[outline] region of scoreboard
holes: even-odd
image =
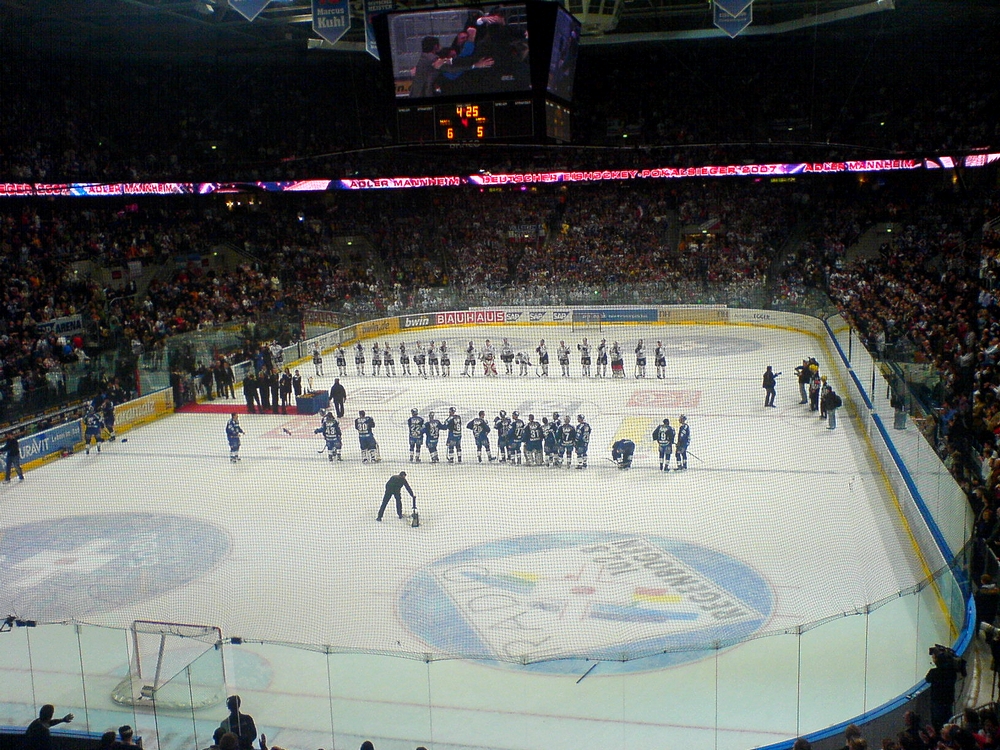
[[[467,142],[530,138],[534,133],[534,104],[529,98],[507,101],[493,101],[486,98],[463,102],[402,105],[397,108],[397,125],[400,143],[434,143]]]

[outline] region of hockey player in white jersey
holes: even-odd
[[[577,344],[578,351],[580,352],[582,372],[584,377],[591,377],[591,350],[592,348],[585,336],[582,343]]]
[[[562,377],[570,378],[569,361],[570,352],[569,348],[564,341],[560,341],[557,351],[557,357],[560,365]]]

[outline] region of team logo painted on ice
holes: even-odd
[[[188,584],[210,570],[230,552],[230,542],[227,533],[218,527],[193,518],[175,515],[138,513],[76,516],[30,523],[5,530],[0,541],[0,610],[23,618],[44,621],[62,620],[114,609],[151,599]]]
[[[771,588],[758,572],[726,554],[687,542],[652,536],[587,532],[528,536],[488,543],[452,554],[427,565],[406,581],[399,599],[400,616],[414,634],[442,653],[486,660],[501,666],[515,663],[543,673],[572,674],[585,672],[599,658],[598,674],[634,672],[666,668],[710,656],[717,644],[734,645],[753,636],[768,620],[775,604]]]

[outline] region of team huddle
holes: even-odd
[[[355,374],[360,377],[367,376],[370,356],[371,376],[377,377],[383,374],[387,377],[412,376],[414,366],[418,377],[447,377],[451,375],[452,353],[446,341],[424,343],[417,341],[409,350],[403,341],[395,349],[387,342],[373,344],[369,353],[360,341],[354,347]],[[464,377],[475,377],[477,372],[486,377],[497,376],[501,367],[504,375],[525,377],[533,373],[539,377],[549,377],[550,352],[543,338],[534,349],[534,354],[524,348],[516,348],[505,337],[498,347],[487,338],[481,347],[471,340],[464,349],[463,369],[460,374]],[[605,338],[595,345],[585,338],[576,345],[581,376],[607,378],[609,363],[612,378],[625,379],[625,355],[619,342],[614,341],[609,345]],[[554,355],[562,377],[571,377],[571,347],[562,339],[555,348]],[[634,348],[634,378],[647,378],[647,346],[640,338]],[[666,351],[662,341],[657,341],[651,352],[657,380],[666,378]],[[342,346],[337,346],[334,355],[339,377],[346,377],[348,373],[348,356]],[[316,346],[313,350],[313,361],[317,375],[323,375],[322,354]]]

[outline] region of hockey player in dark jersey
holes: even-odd
[[[447,444],[447,459],[448,463],[454,463],[457,455],[457,463],[462,463],[462,453],[461,442],[463,425],[461,417],[457,413],[455,407],[449,408],[449,415],[443,424],[448,431]]]
[[[425,420],[418,414],[418,410],[414,408],[411,411],[411,416],[407,421],[409,444],[409,462],[420,462],[421,445],[423,441]]]
[[[652,434],[652,439],[659,444],[659,462],[660,470],[665,471],[669,471],[675,434],[674,428],[670,425],[670,420],[665,418],[662,424],[656,427]]]
[[[554,464],[557,449],[556,430],[559,424],[549,421],[548,417],[543,417],[542,422],[543,435],[544,455],[545,465],[550,466]]]
[[[603,378],[606,377],[608,361],[608,348],[606,343],[606,339],[602,339],[597,348],[597,372],[598,376]]]
[[[240,461],[239,452],[241,443],[240,437],[244,432],[239,424],[238,414],[232,413],[229,421],[226,426],[226,435],[230,451],[230,460],[232,464]],[[98,452],[101,448],[98,444]]]
[[[474,342],[470,340],[466,349],[466,353],[462,375],[464,377],[474,377],[476,366],[476,351]]]
[[[497,442],[499,458],[499,463],[506,463],[508,458],[508,435],[510,428],[511,421],[507,416],[506,411],[500,410],[498,416],[494,418],[494,430],[497,436]]]
[[[323,420],[320,426],[314,430],[314,434],[321,434],[325,441],[325,445],[329,461],[342,461],[341,451],[342,445],[342,432],[338,421],[332,412],[328,412],[323,416]]]
[[[101,415],[95,410],[93,406],[89,406],[83,420],[85,428],[84,441],[86,454],[90,453],[91,438],[95,441],[98,454],[101,452],[101,445],[104,441],[102,434],[104,425]]]
[[[473,434],[476,446],[478,462],[482,463],[482,451],[485,449],[489,463],[496,460],[491,451],[489,439],[489,434],[491,429],[485,418],[485,411],[480,411],[477,417],[472,420],[468,423],[467,427]]]
[[[587,469],[587,457],[591,432],[591,426],[586,422],[583,414],[579,414],[577,418],[575,450],[577,454],[577,469]]]
[[[426,367],[426,356],[425,349],[419,341],[416,344],[414,359],[414,363],[417,365],[418,375],[426,378],[428,377]]]
[[[661,340],[657,342],[654,352],[654,358],[657,376],[657,379],[665,379],[666,361],[665,350]]]
[[[347,361],[346,354],[341,346],[339,344],[335,351],[335,361],[338,368],[340,378],[341,377],[346,377],[347,373]]]
[[[438,349],[437,348],[434,341],[431,341],[428,347],[428,356],[427,354],[430,375],[435,376],[440,376],[439,361]]]
[[[380,346],[378,342],[374,342],[372,350],[372,357],[373,377],[379,377],[382,363],[382,354]]]
[[[576,441],[576,430],[570,421],[570,416],[566,415],[561,426],[557,428],[557,437],[559,445],[559,453],[556,459],[556,465],[560,467],[564,460],[568,469],[572,467],[572,456]]]
[[[432,463],[439,463],[438,449],[438,443],[441,429],[443,426],[441,422],[435,418],[435,412],[430,412],[424,426],[424,431],[426,442],[426,446]]]
[[[513,411],[508,436],[508,443],[509,463],[521,465],[521,450],[525,435],[525,422],[519,418],[519,412]]]
[[[374,463],[378,461],[377,452],[377,443],[373,432],[375,425],[373,418],[369,416],[363,411],[359,411],[359,416],[355,421],[355,428],[358,432],[359,436],[359,441],[362,458],[363,463]]]
[[[543,466],[543,443],[544,435],[541,424],[535,420],[534,414],[529,414],[527,423],[525,426],[525,464]]]
[[[612,447],[612,460],[617,464],[619,469],[627,469],[631,467],[633,456],[635,449],[635,443],[630,439],[624,438],[615,442]]]
[[[676,465],[675,470],[687,469],[687,451],[690,441],[690,427],[688,426],[686,416],[682,415],[679,418],[680,425],[677,432],[677,439],[675,456],[676,460]]]

